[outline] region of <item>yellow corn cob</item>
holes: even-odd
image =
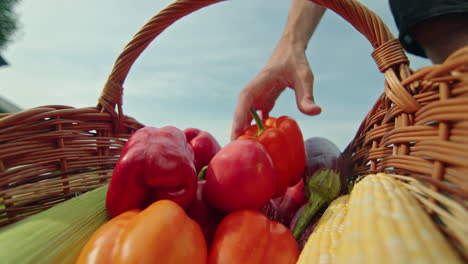
[[[299,264],[304,264],[309,263],[320,264],[335,263],[335,249],[338,244],[341,233],[343,229],[343,224],[342,226],[347,209],[347,204],[349,195],[345,195],[334,200],[329,206],[321,217],[314,230],[307,241],[301,253],[297,262]]]
[[[381,264],[390,263],[409,263],[413,264],[422,263],[461,263],[460,259],[419,203],[400,182],[389,176],[381,173],[367,176],[360,182],[356,184],[350,196],[347,214],[345,218],[344,227],[340,243],[336,250],[336,263],[377,263]]]

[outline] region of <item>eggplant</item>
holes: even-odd
[[[308,223],[301,235],[296,239],[300,250],[302,250],[307,242],[309,238],[309,237],[315,229],[318,223],[326,208],[321,208],[321,209],[317,211],[317,212]],[[291,232],[293,231],[296,223],[298,219],[302,213],[304,209],[303,205],[297,212],[293,218],[292,219],[289,228]]]
[[[332,169],[336,173],[340,175],[341,187],[340,192],[345,192],[346,190],[347,175],[347,171],[345,159],[343,154],[337,146],[331,141],[322,137],[313,137],[305,140],[306,160],[306,167],[304,171],[303,178],[306,184],[307,185],[311,177],[312,177],[322,170]],[[306,187],[305,193],[306,197],[311,196]]]
[[[304,188],[304,183],[302,179],[294,186],[288,187],[284,195],[280,197],[271,199],[269,201],[262,209],[261,212],[265,214],[270,220],[277,221],[285,225],[285,226],[289,226],[292,219],[295,215],[299,208],[303,206],[307,201],[305,196],[303,192]]]
[[[297,220],[292,231],[295,238],[298,239],[319,210],[327,205],[345,191],[346,187],[346,174],[344,158],[338,147],[328,139],[320,137],[313,137],[305,140],[306,158],[306,167],[304,171],[303,179],[305,184],[304,193],[308,200]]]

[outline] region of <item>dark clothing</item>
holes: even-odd
[[[9,64],[5,61],[7,60],[4,60],[0,55],[0,67],[2,66],[6,66]]]
[[[463,14],[468,15],[468,0],[389,0],[392,13],[399,31],[399,38],[402,45],[407,52],[423,57],[427,57],[419,44],[412,38],[411,33],[412,27],[421,22],[432,18],[444,15]]]

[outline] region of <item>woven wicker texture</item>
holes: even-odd
[[[349,22],[370,41],[374,49],[372,55],[379,69],[385,75],[384,92],[378,99],[361,124],[354,138],[345,151],[353,165],[353,175],[365,175],[383,172],[409,176],[425,186],[429,186],[434,192],[419,192],[418,197],[434,216],[442,229],[467,260],[468,258],[467,230],[468,216],[467,204],[468,194],[468,46],[452,54],[443,64],[426,67],[414,72],[409,68],[409,63],[398,41],[389,31],[378,16],[356,1],[350,0],[314,0],[317,4],[325,6],[334,11]],[[459,206],[455,208],[440,204],[439,192]]]
[[[221,1],[217,0],[204,1],[196,0],[177,1],[154,16],[132,39],[118,58],[98,100],[98,106],[77,109],[69,106],[56,105],[39,107],[12,114],[0,114],[0,226],[8,225],[29,215],[37,213],[65,200],[103,185],[108,182],[123,146],[130,135],[144,125],[132,118],[124,115],[122,109],[124,81],[131,67],[138,57],[156,36],[180,18],[203,7]]]
[[[441,65],[430,66],[413,72],[409,67],[409,62],[397,39],[391,34],[379,17],[356,1],[346,0],[314,0],[319,4],[330,8],[347,20],[369,40],[374,49],[372,56],[386,79],[383,85],[383,93],[364,119],[354,138],[345,151],[353,164],[354,176],[382,172],[406,175],[398,179],[404,181],[431,213],[438,217],[436,221],[452,242],[466,258],[468,250],[467,244],[468,152],[468,47],[454,53]],[[135,35],[118,58],[98,100],[98,106],[78,109],[66,106],[42,106],[17,113],[0,115],[0,207],[0,225],[5,225],[50,207],[64,200],[102,185],[108,181],[121,149],[129,136],[143,125],[134,119],[124,115],[122,108],[123,84],[134,62],[155,37],[180,18],[196,10],[222,0],[178,0],[157,14]]]

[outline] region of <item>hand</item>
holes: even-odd
[[[321,108],[315,104],[313,94],[313,81],[314,77],[305,54],[305,48],[299,45],[295,45],[284,37],[278,44],[267,64],[252,81],[247,84],[240,92],[234,115],[231,134],[231,140],[235,139],[243,133],[246,128],[250,125],[252,118],[249,112],[250,106],[256,110],[260,111],[263,118],[267,117],[269,113],[273,108],[276,100],[285,89],[287,87],[292,88],[295,92],[297,107],[303,113],[309,115],[316,115],[321,112]]]

